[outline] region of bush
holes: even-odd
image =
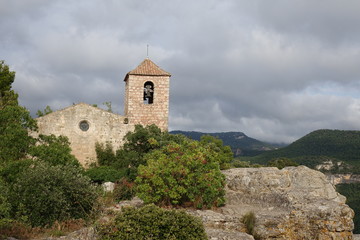
[[[197,240],[205,240],[207,237],[202,224],[199,219],[189,215],[183,211],[169,210],[162,209],[153,205],[149,205],[138,209],[132,208],[124,208],[121,214],[118,215],[113,222],[104,225],[100,225],[97,229],[101,240],[118,240],[129,239],[144,240],[151,239],[172,240],[176,239]]]
[[[269,161],[267,165],[271,167],[278,167],[276,168],[281,169],[288,166],[296,166],[300,165],[291,159],[287,158],[277,158]]]
[[[211,149],[201,145],[199,142],[189,140],[181,145],[174,143],[169,144],[161,149],[153,151],[145,156],[147,162],[147,166],[139,165],[136,181],[138,185],[137,190],[137,195],[147,203],[154,203],[162,205],[191,205],[200,208],[216,206],[220,206],[224,204],[224,193],[225,177],[220,171],[216,156]]]
[[[255,212],[247,212],[242,218],[242,222],[245,226],[247,234],[254,235],[254,229],[256,221],[256,217],[254,213]]]
[[[120,180],[120,182],[115,185],[115,188],[113,194],[114,197],[116,201],[128,200],[132,199],[135,195],[136,191],[135,184],[136,183],[128,181],[126,178],[124,178]]]
[[[111,182],[116,182],[118,181],[126,175],[126,169],[118,170],[110,166],[99,166],[101,167],[97,167],[89,169],[85,172],[85,175],[89,177],[92,181],[96,183]]]
[[[25,170],[13,185],[10,194],[10,200],[12,204],[12,213],[18,219],[24,220],[34,226],[50,226],[56,221],[61,221],[73,218],[75,219],[87,217],[93,209],[97,199],[97,194],[89,179],[81,174],[80,170],[71,166],[50,166],[49,164],[39,162],[34,166]]]
[[[263,167],[262,165],[258,164],[252,164],[248,161],[241,161],[237,159],[236,159],[231,162],[231,166],[235,168],[256,168]]]

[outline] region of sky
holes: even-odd
[[[360,0],[201,0],[51,0],[0,0],[0,57],[17,74],[13,87],[20,94],[20,104],[26,107],[34,117],[37,110],[43,110],[48,104],[54,111],[76,103],[84,102],[106,108],[103,102],[111,102],[114,113],[123,114],[124,92],[124,76],[136,67],[147,57],[147,44],[149,58],[160,67],[171,74],[169,130],[178,130],[212,132],[237,131],[266,142],[289,143],[317,129],[360,130]]]

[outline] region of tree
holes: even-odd
[[[20,159],[25,157],[29,149],[35,142],[35,141],[27,132],[37,130],[36,122],[32,119],[28,110],[18,104],[18,95],[12,89],[12,84],[15,78],[15,72],[10,71],[8,66],[4,64],[4,61],[0,61],[0,162],[1,164],[5,162]]]
[[[200,143],[205,146],[206,145],[212,149],[217,156],[219,164],[221,169],[226,169],[230,168],[230,163],[233,159],[233,153],[230,147],[228,146],[224,146],[222,140],[218,138],[214,137],[210,135],[203,135],[202,137],[201,135]]]
[[[224,193],[225,178],[220,170],[217,155],[209,146],[202,146],[198,141],[188,140],[182,144],[170,143],[158,150],[154,150],[146,155],[147,165],[140,165],[138,169],[138,175],[136,179],[138,186],[138,195],[146,203],[153,203],[161,205],[187,205],[199,208],[209,208],[213,206],[220,206],[224,204]]]
[[[134,131],[126,134],[124,138],[124,145],[114,153],[112,146],[108,143],[104,145],[100,144],[96,144],[96,152],[99,165],[106,166],[111,166],[119,170],[126,169],[128,178],[134,180],[137,174],[137,169],[139,165],[146,164],[146,160],[144,160],[144,155],[149,152],[162,147],[172,142],[180,143],[188,139],[182,135],[176,135],[170,134],[166,131],[161,131],[161,129],[154,124],[148,126],[136,125]]]
[[[36,114],[37,114],[38,117],[40,117],[44,116],[53,112],[53,111],[50,106],[47,105],[45,109],[43,111],[39,110],[38,110]]]
[[[34,157],[38,160],[41,160],[48,163],[53,166],[58,165],[71,165],[76,167],[80,167],[79,163],[75,156],[71,154],[71,150],[70,143],[66,136],[44,135],[40,135],[37,139],[37,144],[31,147],[29,151],[30,155]]]

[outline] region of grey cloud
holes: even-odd
[[[48,105],[54,108],[62,108],[77,102],[100,103],[111,101],[116,112],[123,113],[124,75],[135,67],[146,57],[146,45],[150,43],[150,58],[165,70],[171,72],[170,129],[210,131],[242,131],[252,137],[267,141],[290,142],[314,130],[321,128],[359,129],[360,69],[358,65],[360,59],[359,30],[360,7],[357,1],[287,1],[283,0],[271,1],[258,0],[254,1],[182,1],[148,0],[139,2],[131,0],[115,1],[85,0],[75,1],[49,1],[41,0],[25,1],[13,0],[5,11],[0,9],[0,31],[7,33],[0,36],[1,56],[17,74],[14,87],[20,94],[21,103],[34,112]],[[6,3],[0,0],[1,5]]]
[[[282,33],[295,35],[298,38],[318,38],[321,42],[333,45],[342,44],[346,44],[358,41],[360,37],[360,26],[353,23],[360,22],[359,8],[360,10],[360,2],[356,0],[342,1],[333,0],[325,1],[298,0],[290,1],[283,0],[273,1],[262,1],[258,1],[259,18],[265,26],[269,26]]]

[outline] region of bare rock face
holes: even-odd
[[[292,240],[317,239],[321,240],[334,239],[338,240],[353,239],[353,211],[345,203],[345,197],[337,193],[334,188],[322,173],[303,166],[298,167],[288,167],[281,170],[274,168],[240,168],[223,171],[227,178],[226,195],[227,205],[214,211],[195,211],[191,213],[202,218],[207,230],[222,229],[220,230],[246,232],[245,228],[240,219],[247,213],[254,212],[256,217],[255,233],[259,239],[283,239]],[[213,239],[250,239],[248,238],[224,238],[219,237]]]
[[[298,167],[288,167],[281,170],[274,168],[240,168],[223,171],[227,179],[226,192],[227,205],[214,210],[196,210],[186,209],[187,212],[202,219],[208,236],[209,240],[252,240],[256,239],[309,240],[347,240],[354,239],[352,233],[354,212],[345,203],[345,197],[337,193],[332,185],[322,173],[303,166]],[[73,240],[93,240],[97,239],[93,228],[87,228],[58,239]],[[253,236],[246,233],[246,227],[242,222],[242,217],[249,212],[254,212],[256,220]],[[142,207],[143,203],[140,199],[135,198],[131,201],[124,201],[109,210],[120,212],[122,207],[127,206]]]

